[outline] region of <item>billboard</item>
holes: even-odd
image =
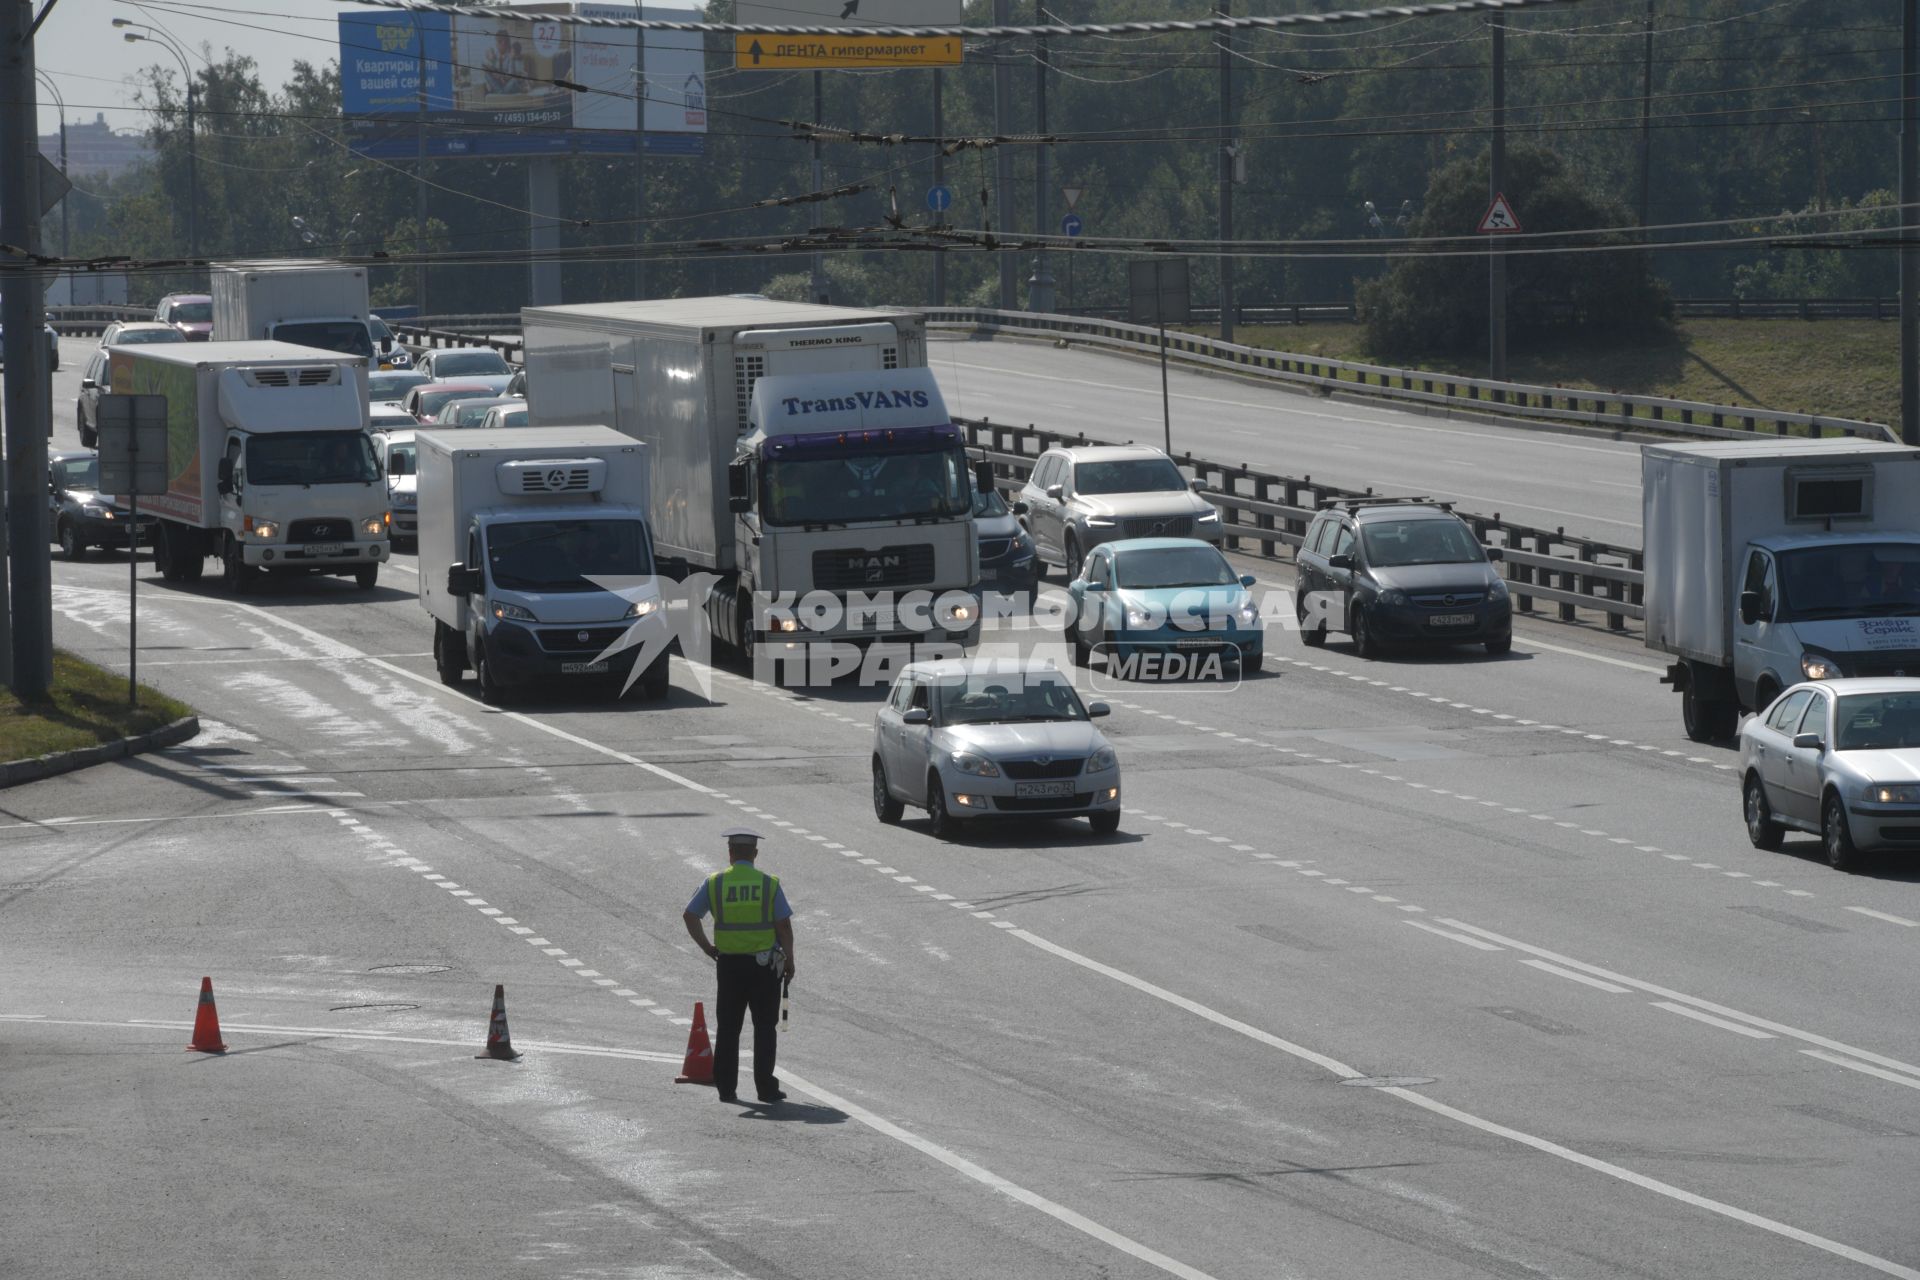
[[[633,153],[638,144],[649,154],[703,155],[706,127],[705,54],[701,33],[582,27],[551,20],[558,13],[589,17],[697,20],[701,10],[685,0],[654,4],[558,3],[519,5],[482,16],[429,11],[390,11],[340,14],[342,109],[354,150],[377,157],[406,158],[416,155],[423,69],[426,103],[424,142],[430,157]],[[556,87],[555,79],[584,85],[585,92]],[[643,131],[640,97],[646,98]]]

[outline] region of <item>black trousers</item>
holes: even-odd
[[[764,1095],[778,1090],[775,1066],[780,973],[774,965],[759,965],[753,955],[721,954],[716,961],[718,983],[713,1070],[715,1086],[722,1095],[736,1093],[739,1045],[744,1016],[751,1011],[754,1034],[753,1065],[756,1093]]]

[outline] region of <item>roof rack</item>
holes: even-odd
[[[1428,496],[1382,496],[1322,498],[1319,505],[1322,509],[1336,509],[1350,512],[1365,507],[1408,505],[1432,506],[1451,513],[1453,504],[1449,501],[1437,500]]]

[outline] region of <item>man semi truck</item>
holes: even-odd
[[[342,263],[316,260],[285,262],[239,262],[214,264],[210,271],[213,321],[212,338],[216,341],[271,340],[361,356],[372,364],[392,357],[393,338],[377,338],[371,322],[366,268]]]
[[[441,681],[454,686],[471,666],[485,702],[499,703],[517,686],[562,684],[600,676],[624,689],[637,680],[648,697],[664,697],[668,687],[669,623],[654,574],[652,544],[646,518],[649,461],[645,446],[604,426],[574,429],[508,428],[486,431],[420,431],[414,439],[418,457],[420,600],[434,619],[433,652]]]
[[[362,589],[372,589],[389,551],[387,495],[367,432],[366,367],[360,358],[275,342],[212,342],[114,347],[109,354],[109,381],[114,394],[160,394],[167,398],[169,488],[165,494],[141,498],[140,507],[156,514],[155,564],[169,582],[198,579],[208,556],[220,558],[229,590],[244,594],[264,573],[351,575]]]
[[[1884,441],[1801,439],[1642,446],[1645,643],[1674,659],[1664,680],[1682,693],[1683,722],[1689,738],[1706,743],[1731,737],[1742,711],[1762,711],[1786,687],[1803,680],[1847,676],[1920,675],[1920,450]]]
[[[522,309],[531,420],[537,427],[608,423],[654,450],[652,521],[660,555],[691,572],[717,575],[705,604],[715,636],[750,656],[758,645],[885,640],[970,644],[979,629],[978,552],[971,521],[971,476],[962,438],[926,365],[924,321],[917,313],[786,303],[751,297],[716,297]]]

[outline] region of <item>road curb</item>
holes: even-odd
[[[91,746],[0,764],[0,789],[90,767],[111,760],[144,753],[183,743],[198,735],[201,726],[196,715],[188,715],[147,733],[125,737]]]

